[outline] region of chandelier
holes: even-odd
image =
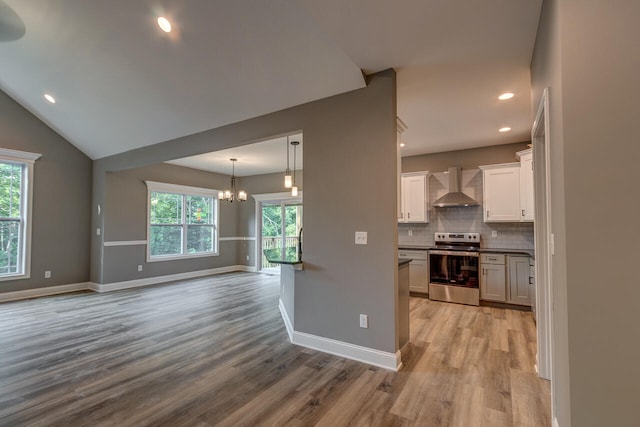
[[[220,191],[218,194],[218,199],[221,200],[227,201],[232,203],[235,199],[236,200],[243,202],[247,200],[247,192],[240,190],[238,192],[237,187],[235,173],[235,162],[238,160],[235,158],[231,158],[232,165],[231,190]]]

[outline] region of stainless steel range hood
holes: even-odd
[[[448,167],[449,188],[449,192],[443,196],[434,201],[432,205],[435,207],[448,207],[471,206],[477,206],[478,204],[475,200],[463,193],[460,188],[461,178],[461,167]]]

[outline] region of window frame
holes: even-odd
[[[4,148],[0,148],[0,162],[5,163],[21,165],[23,167],[21,187],[21,194],[20,219],[21,225],[19,245],[21,249],[18,258],[21,265],[20,271],[16,273],[4,274],[0,274],[0,281],[5,281],[23,279],[29,279],[31,271],[31,247],[32,233],[33,199],[34,164],[43,154],[9,149]]]
[[[147,188],[147,213],[146,262],[157,262],[219,256],[219,210],[218,190],[205,188],[166,183],[151,181],[145,181]],[[157,192],[182,195],[182,214],[181,223],[177,224],[165,224],[168,226],[180,226],[182,229],[182,254],[160,255],[151,256],[151,193]],[[189,224],[186,219],[187,211],[187,196],[193,196],[210,197],[213,201],[213,221],[212,225],[214,230],[213,251],[206,252],[192,253],[186,252],[187,244],[187,232]]]

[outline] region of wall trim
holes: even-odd
[[[222,241],[255,241],[257,237],[253,237],[249,236],[251,237],[221,237],[217,240]]]
[[[91,283],[88,282],[79,283],[55,286],[8,292],[4,293],[0,293],[0,302],[4,302],[20,300],[65,293],[81,291],[90,289]]]
[[[255,267],[239,265],[228,266],[203,270],[193,271],[153,277],[103,284],[91,283],[90,289],[100,293],[146,286],[174,281],[201,277],[209,275],[214,275],[238,271],[255,272]]]
[[[294,332],[292,323],[284,306],[284,304],[281,298],[279,300],[279,308],[282,317],[289,337],[289,341],[293,343],[293,334]]]
[[[143,245],[147,245],[147,241],[145,240],[133,240],[129,241],[105,241],[104,244],[105,247],[112,246],[124,246]]]
[[[401,352],[399,349],[395,354],[357,345],[314,335],[293,330],[292,343],[304,347],[365,363],[375,366],[394,371],[398,371],[402,366],[401,359]]]
[[[253,266],[237,265],[223,267],[154,277],[105,284],[100,284],[92,282],[86,282],[47,287],[0,293],[0,303],[4,302],[35,298],[38,297],[88,290],[94,291],[99,293],[163,283],[179,280],[239,271],[256,273],[257,269]]]

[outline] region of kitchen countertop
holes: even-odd
[[[533,249],[525,249],[503,248],[479,248],[480,253],[492,253],[513,254],[526,255],[535,258],[535,253]],[[437,249],[433,246],[408,245],[399,245],[398,248],[400,250],[426,250]]]
[[[412,260],[408,258],[398,258],[398,265],[399,267],[405,264],[407,264],[411,262]]]
[[[284,257],[279,249],[265,249],[263,252],[268,262],[276,264],[300,265],[304,262],[300,259],[296,249],[295,253],[292,251],[286,251]]]

